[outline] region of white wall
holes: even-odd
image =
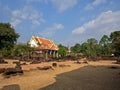
[[[34,40],[32,38],[29,43],[31,47],[38,47],[38,46]]]

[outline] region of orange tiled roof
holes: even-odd
[[[38,46],[36,49],[39,49],[44,50],[42,49],[51,50],[58,50],[57,44],[56,46],[53,41],[43,38],[37,37],[34,36],[33,38],[36,42]]]

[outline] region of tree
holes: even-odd
[[[88,55],[89,54],[88,51],[88,44],[89,43],[86,42],[82,43],[81,48],[81,53],[84,55]]]
[[[0,50],[2,53],[3,54],[6,56],[11,54],[11,50],[16,42],[18,37],[19,37],[19,34],[15,32],[15,31],[11,26],[11,24],[7,23],[0,23]]]
[[[111,51],[110,39],[107,35],[103,35],[103,36],[100,41],[99,44],[101,47],[101,54],[103,55],[107,55],[105,56],[110,55],[111,55],[112,49]]]
[[[115,50],[114,53],[116,56],[120,56],[120,31],[115,31],[111,33],[110,36],[112,48]]]
[[[80,53],[81,52],[81,48],[80,44],[76,43],[78,44],[75,44],[75,46],[71,47],[71,51],[74,53]]]
[[[16,33],[14,29],[13,29],[9,23],[0,23],[0,50],[4,48],[9,49],[14,46],[14,45],[16,42],[18,37],[19,37],[18,33]]]
[[[58,54],[63,57],[64,56],[66,56],[67,52],[67,48],[61,44],[59,46],[58,44],[59,51],[58,49]]]
[[[96,46],[98,42],[95,38],[91,38],[87,40],[88,44],[89,48],[88,46],[89,55],[92,56],[96,56],[96,49],[97,47]]]
[[[34,48],[30,47],[29,44],[19,43],[20,44],[15,44],[13,49],[12,52],[12,56],[22,56],[24,54],[28,53],[30,51],[34,50]]]

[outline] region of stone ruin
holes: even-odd
[[[120,56],[119,56],[116,61],[118,61],[115,63],[120,64]]]
[[[0,64],[6,64],[9,63],[5,61],[1,55],[0,57]]]
[[[12,75],[22,75],[23,73],[22,66],[21,68],[20,62],[12,62],[16,64],[17,65],[13,68],[2,68],[0,69],[0,73],[2,73],[4,77],[8,78]]]

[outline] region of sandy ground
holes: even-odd
[[[61,62],[57,62],[58,65],[68,65],[65,67],[57,67],[53,69],[55,70],[37,70],[36,67],[40,67],[52,65],[53,62],[42,63],[38,64],[27,65],[23,65],[22,68],[24,71],[24,75],[11,76],[10,78],[4,78],[3,75],[0,75],[0,90],[120,90],[120,65],[112,63],[116,61],[105,61],[101,60],[101,61],[94,62],[92,61],[87,64],[77,64],[72,61]],[[15,65],[14,66],[10,60],[9,61],[10,65],[4,64],[0,64],[0,68],[5,67],[14,67]],[[117,67],[116,69],[112,68],[110,67]]]

